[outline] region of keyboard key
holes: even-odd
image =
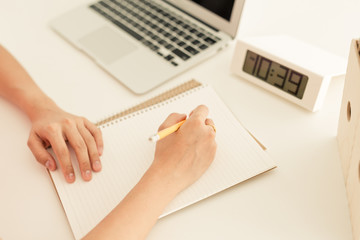
[[[183,27],[184,29],[186,24],[182,21],[180,21],[179,25]]]
[[[208,48],[208,46],[207,45],[203,44],[198,47],[202,50],[204,50]]]
[[[185,61],[189,59],[191,57],[180,50],[178,49],[174,49],[172,52],[180,58]]]
[[[209,37],[208,37],[203,40],[211,45],[216,43],[216,40],[213,39]]]
[[[126,26],[120,22],[115,20],[115,21],[112,22],[114,23],[123,30],[129,34],[136,39],[140,41],[144,38],[143,37],[137,33],[135,32],[131,29]]]
[[[197,29],[192,28],[191,27],[190,32],[195,34],[199,32],[196,30]]]
[[[170,40],[174,42],[177,42],[179,39],[175,37],[172,37]]]
[[[146,46],[149,46],[153,44],[149,41],[145,40],[141,42]]]
[[[172,61],[171,64],[175,66],[179,66],[178,65],[176,62]]]
[[[188,35],[184,37],[185,39],[189,41],[193,40],[192,36]]]
[[[160,48],[159,47],[155,45],[150,45],[152,46],[149,46],[151,50],[156,51]]]
[[[193,45],[197,45],[201,43],[199,42],[201,41],[195,40],[192,42]]]
[[[157,42],[162,45],[167,45],[167,42],[166,41],[161,39],[161,40]]]
[[[153,38],[153,36],[155,36],[151,31],[147,31],[147,36],[150,36],[148,37]]]
[[[174,46],[170,44],[169,44],[165,46],[166,49],[170,49],[174,48]]]
[[[176,44],[179,46],[184,46],[186,43],[182,41],[181,41]]]
[[[199,33],[196,35],[200,38],[204,37],[205,35],[203,33]]]
[[[183,36],[185,35],[185,32],[184,31],[180,31],[179,30],[178,35]]]
[[[173,57],[170,53],[168,56],[164,57],[167,61],[172,61],[170,60],[174,59],[174,55]]]
[[[183,28],[184,26],[184,28],[189,30],[190,29],[192,28],[187,24],[184,24]]]
[[[184,49],[186,50],[193,55],[195,55],[199,53],[199,51],[198,51],[192,47],[190,46],[188,46]]]

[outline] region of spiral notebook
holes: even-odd
[[[203,104],[209,107],[209,117],[213,119],[217,128],[216,141],[218,146],[214,162],[200,179],[177,196],[167,207],[161,216],[162,217],[194,203],[275,167],[275,163],[264,150],[240,123],[211,87],[192,80],[148,101],[117,114],[98,123],[103,133],[104,145],[104,152],[102,158],[103,170],[99,173],[94,173],[93,178],[90,182],[85,182],[81,179],[78,166],[74,165],[77,178],[75,184],[67,184],[61,171],[49,172],[73,232],[76,239],[82,238],[104,218],[126,195],[137,183],[152,162],[155,148],[155,143],[149,142],[148,137],[153,134],[168,115],[173,112],[190,113],[196,106]],[[74,152],[71,159],[75,159]]]

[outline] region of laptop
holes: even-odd
[[[245,0],[113,0],[102,0],[92,4],[81,6],[57,18],[51,22],[51,27],[63,37],[75,46],[93,58],[95,62],[135,93],[140,94],[145,93],[203,61],[216,53],[223,48],[235,37]]]

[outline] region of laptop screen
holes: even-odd
[[[179,9],[185,12],[218,30],[230,35],[233,39],[236,35],[241,15],[244,5],[245,0],[161,0],[167,2],[173,5]]]
[[[234,4],[234,0],[191,0],[191,1],[196,3],[207,9],[225,19],[228,21],[230,21],[232,11]]]

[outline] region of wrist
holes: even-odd
[[[42,96],[40,97],[34,98],[25,105],[24,106],[24,111],[32,122],[36,121],[38,119],[43,117],[47,112],[52,111],[53,111],[60,108],[55,104],[55,102],[46,96]]]
[[[52,109],[57,109],[57,106],[48,96],[35,86],[30,86],[26,89],[15,86],[7,91],[10,94],[4,95],[7,99],[16,105],[28,116],[31,121],[33,121],[39,117],[44,111],[48,111]]]
[[[152,165],[147,171],[144,175],[141,181],[145,181],[149,183],[152,189],[152,190],[157,192],[171,201],[174,198],[185,188],[177,181],[175,181],[173,176],[165,171]]]

